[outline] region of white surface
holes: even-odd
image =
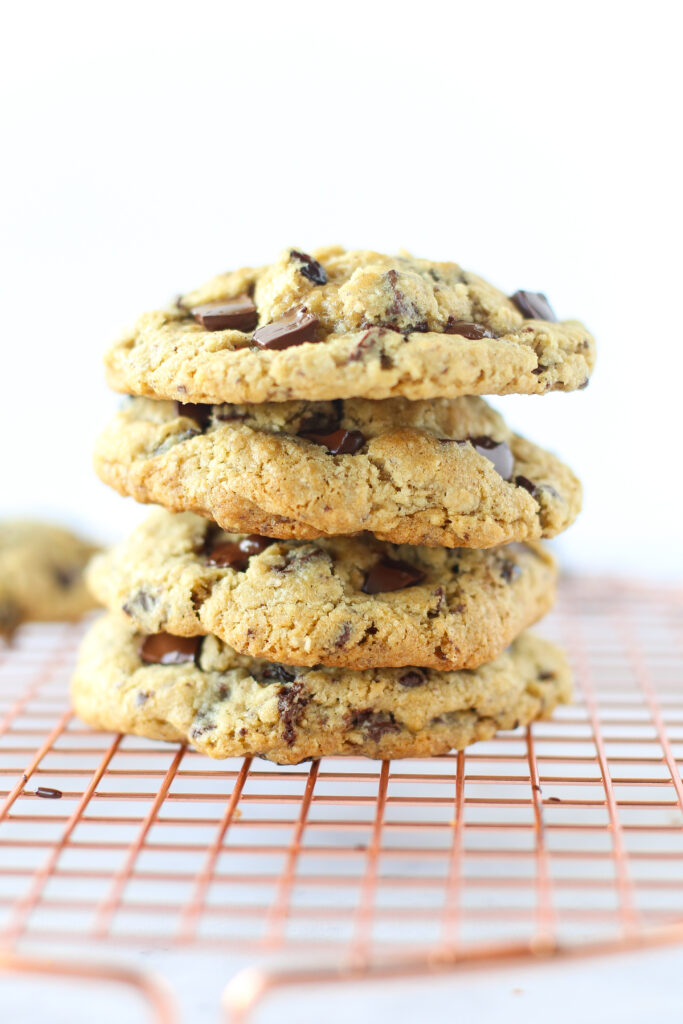
[[[586,393],[502,400],[509,420],[566,457],[586,482],[585,516],[560,544],[571,564],[630,573],[676,575],[683,566],[679,529],[682,488],[677,456],[679,390],[683,372],[679,303],[681,209],[678,167],[680,66],[674,4],[651,1],[645,17],[636,3],[573,3],[569,9],[543,3],[357,3],[315,6],[268,3],[239,5],[198,1],[192,4],[121,2],[104,18],[101,6],[79,2],[6,7],[0,70],[5,97],[2,123],[0,280],[3,286],[1,511],[56,513],[107,539],[120,535],[142,512],[98,484],[90,468],[91,440],[115,403],[104,387],[99,356],[112,335],[139,312],[229,266],[270,259],[286,244],[310,247],[331,241],[457,260],[511,291],[519,287],[546,291],[560,315],[582,317],[600,340],[599,370]]]

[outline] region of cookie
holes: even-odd
[[[497,659],[473,671],[443,672],[419,669],[378,669],[362,671],[316,668],[294,668],[238,655],[215,637],[180,639],[162,633],[146,637],[111,615],[97,622],[84,640],[71,692],[76,713],[93,727],[189,744],[214,758],[257,755],[284,765],[327,755],[362,755],[378,759],[438,755],[493,736],[498,729],[510,729],[550,715],[557,703],[571,700],[571,679],[565,656],[547,641],[525,634]]]
[[[258,403],[296,399],[321,400],[356,397],[379,399],[401,396],[414,400],[442,396],[521,393],[541,394],[551,390],[568,391],[586,386],[594,365],[595,345],[590,333],[576,320],[557,321],[544,295],[522,291],[511,297],[455,264],[330,247],[308,254],[287,248],[273,265],[221,274],[202,287],[181,297],[173,308],[146,314],[109,349],[105,361],[108,382],[117,391],[191,403]]]
[[[84,582],[83,571],[89,559],[98,549],[67,530],[55,525],[39,522],[14,520],[0,522],[0,634],[10,635],[21,622],[31,620],[67,620],[76,619],[96,605]]]
[[[366,530],[395,543],[477,547],[554,536],[572,523],[581,505],[581,483],[558,458],[508,430],[501,416],[478,397],[416,401],[351,399],[329,402],[290,402],[255,405],[189,405],[138,398],[128,402],[101,436],[96,446],[95,465],[100,478],[122,493],[178,511],[190,510],[209,516],[226,529],[284,538],[349,535]]]
[[[257,536],[225,534],[200,516],[156,511],[120,545],[94,560],[88,579],[94,592],[108,609],[125,614],[144,633],[164,631],[181,636],[215,634],[242,654],[293,664],[356,667],[420,665],[438,669],[472,668],[497,656],[518,634],[548,611],[554,600],[557,566],[541,545],[517,544],[483,550],[395,546],[369,537],[320,539],[313,541],[273,541]]]

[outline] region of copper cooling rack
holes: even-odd
[[[224,1002],[230,1020],[241,1020],[266,989],[294,982],[450,969],[461,963],[490,963],[527,955],[572,955],[683,939],[683,592],[600,579],[570,578],[562,586],[558,606],[539,631],[567,647],[576,672],[576,702],[552,719],[449,757],[394,762],[335,759],[282,768],[261,760],[214,762],[184,747],[91,732],[68,712],[67,682],[83,626],[25,626],[13,646],[0,651],[0,969],[39,972],[57,969],[34,950],[60,951],[60,971],[131,984],[145,995],[155,1020],[174,1020],[167,993],[131,963],[96,970],[68,960],[68,946],[136,948],[238,949],[260,963],[265,954],[287,953],[287,967],[245,970],[229,983]]]

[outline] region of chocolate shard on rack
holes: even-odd
[[[258,321],[258,313],[256,307],[250,297],[246,293],[236,297],[217,300],[194,307],[190,310],[191,316],[207,330],[214,331],[229,329],[238,330],[246,332],[254,329]]]
[[[425,573],[407,562],[385,558],[372,567],[366,575],[362,589],[363,593],[372,594],[394,591],[412,586],[422,582],[425,578]]]
[[[487,436],[468,438],[477,453],[488,459],[502,478],[508,481],[511,477],[514,465],[514,457],[506,442],[498,442]]]
[[[459,335],[471,340],[477,340],[487,338],[495,338],[496,336],[492,331],[483,325],[472,322],[461,320],[453,320],[449,319],[444,328],[444,333],[455,335]]]
[[[207,564],[220,567],[229,567],[239,571],[245,570],[251,556],[259,553],[273,543],[272,539],[254,534],[247,536],[236,542],[218,542],[209,547],[206,556]]]
[[[192,662],[196,659],[201,645],[201,637],[177,637],[166,633],[163,632],[146,636],[140,644],[139,653],[142,661],[149,664],[175,665]]]
[[[529,319],[543,320],[551,322],[557,322],[557,318],[545,295],[541,293],[519,290],[510,297],[512,302],[516,305],[521,314],[525,317]]]
[[[364,446],[365,438],[361,431],[355,430],[349,431],[343,428],[339,428],[328,433],[303,432],[299,436],[313,443],[327,448],[328,452],[333,455],[346,454],[354,454]]]
[[[258,328],[252,336],[253,342],[262,349],[281,350],[307,342],[318,342],[319,318],[308,312],[304,305],[290,310],[277,320]]]
[[[299,272],[306,278],[316,285],[323,285],[327,283],[328,279],[327,274],[323,266],[309,255],[300,251],[292,250],[289,257],[299,263]]]

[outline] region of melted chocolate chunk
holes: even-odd
[[[50,787],[38,787],[35,792],[36,796],[48,799],[60,799],[63,795],[62,791],[58,789]]]
[[[425,675],[417,669],[411,669],[398,678],[399,684],[407,688],[414,688],[425,684]]]
[[[342,427],[326,434],[310,432],[302,432],[299,436],[313,443],[327,448],[328,452],[333,455],[346,454],[354,454],[365,445],[365,437],[359,430],[348,431]]]
[[[506,442],[498,442],[486,436],[468,438],[477,453],[483,456],[493,463],[494,468],[505,481],[510,479],[514,465],[514,458],[510,449]]]
[[[519,290],[510,297],[513,302],[523,316],[529,319],[543,320],[551,322],[557,322],[557,318],[545,295],[541,293]]]
[[[207,331],[214,331],[230,329],[246,332],[253,330],[258,322],[258,313],[256,307],[250,297],[246,293],[231,299],[222,299],[214,301],[195,307],[190,310],[192,317],[202,325]]]
[[[514,479],[515,484],[523,488],[529,492],[532,497],[536,497],[537,491],[536,485],[526,477],[522,475],[517,475]]]
[[[379,742],[386,733],[395,733],[400,731],[400,727],[396,722],[392,713],[384,711],[377,711],[369,708],[353,710],[347,717],[347,727],[352,730],[361,729],[374,742]]]
[[[229,567],[239,571],[245,570],[251,556],[260,553],[273,543],[273,539],[255,535],[249,535],[236,542],[227,541],[214,543],[206,553],[206,564],[221,567]]]
[[[477,340],[485,338],[495,338],[496,336],[493,332],[481,324],[460,320],[452,320],[450,317],[444,329],[444,333],[454,335],[459,335],[471,340]]]
[[[290,310],[278,319],[257,329],[252,336],[253,343],[262,349],[281,350],[307,342],[318,342],[319,318],[307,312],[305,305]]]
[[[290,747],[294,742],[296,735],[295,728],[302,719],[305,709],[311,698],[309,694],[305,691],[303,683],[299,682],[283,687],[278,697],[278,712],[283,725],[283,738]]]
[[[202,637],[178,637],[162,632],[146,636],[139,646],[139,653],[142,661],[148,664],[176,665],[195,661],[199,654]]]
[[[276,683],[283,683],[292,682],[296,677],[295,671],[278,663],[269,663],[261,671],[254,675],[257,681],[262,684],[268,685]]]
[[[203,431],[209,422],[211,417],[212,406],[208,404],[188,403],[183,403],[175,401],[176,415],[186,417],[194,421]]]
[[[520,577],[522,571],[519,565],[509,559],[504,559],[501,566],[501,576],[506,583],[510,583]]]
[[[291,250],[290,257],[299,263],[299,272],[306,278],[316,285],[323,285],[327,283],[328,279],[327,274],[323,266],[317,261],[307,254],[299,251]]]
[[[53,574],[56,581],[61,588],[67,589],[73,586],[82,576],[82,569],[79,567],[70,567],[66,568],[60,567],[53,568]]]
[[[144,589],[140,589],[130,597],[131,598],[122,605],[122,610],[131,617],[137,612],[149,612],[153,610],[157,603],[157,597]]]
[[[421,583],[425,578],[425,573],[407,562],[384,558],[368,571],[362,589],[363,593],[372,594],[393,591],[406,588]]]

